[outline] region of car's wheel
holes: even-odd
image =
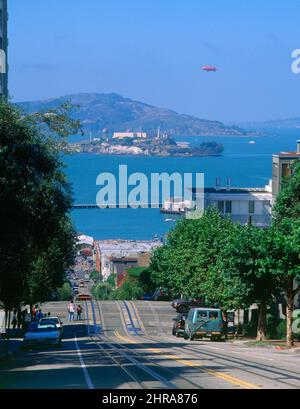
[[[189,339],[191,340],[189,341],[194,341],[195,338],[194,337],[191,333]]]
[[[212,338],[211,336],[211,341],[216,342],[221,342],[222,338],[221,336],[213,336]]]
[[[180,336],[180,335],[177,331],[176,336],[178,339]]]
[[[186,332],[184,331],[183,337],[186,341],[188,338],[188,336]]]
[[[185,313],[189,310],[188,309],[186,306],[182,305],[178,307],[177,311],[180,313]]]

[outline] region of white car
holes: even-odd
[[[62,337],[63,331],[63,324],[59,317],[47,317],[45,318],[40,319],[39,324],[41,326],[43,326],[51,324],[55,324],[59,331],[60,331]]]

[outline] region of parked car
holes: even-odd
[[[174,322],[172,330],[172,335],[178,337],[183,336],[184,334],[185,327],[185,323],[187,316],[187,314],[185,313],[179,313],[177,317],[173,319]]]
[[[203,308],[194,308],[189,311],[185,324],[184,337],[186,339],[194,340],[196,338],[209,338],[213,341],[221,341],[225,336],[225,323],[223,320],[223,315],[221,309]]]
[[[40,325],[40,322],[33,322],[29,327],[24,336],[23,345],[22,344],[23,349],[32,348],[37,346],[46,345],[55,345],[60,346],[62,339],[61,334],[59,330],[55,324]]]
[[[186,313],[192,308],[200,307],[204,307],[204,300],[200,298],[195,298],[190,300],[178,299],[173,300],[172,305],[173,308],[176,309],[177,312],[182,313]]]
[[[59,317],[47,317],[46,318],[42,318],[39,322],[41,326],[44,326],[50,324],[55,324],[56,326],[59,330],[61,334],[62,337],[63,333],[63,324]]]
[[[139,299],[145,301],[153,301],[154,299],[154,295],[152,294],[145,294],[141,296],[140,295]]]
[[[171,297],[167,289],[163,288],[156,290],[153,295],[154,301],[168,301],[172,298]]]

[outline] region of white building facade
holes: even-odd
[[[271,222],[272,196],[272,187],[271,184],[263,188],[238,188],[228,187],[224,188],[220,187],[212,188],[205,188],[204,193],[193,190],[196,203],[201,202],[199,196],[203,196],[204,209],[211,207],[217,208],[222,216],[229,216],[232,221],[245,225],[250,223],[258,227],[262,227],[262,228],[270,226]]]

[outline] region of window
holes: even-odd
[[[198,321],[202,321],[203,319],[207,319],[207,311],[199,311],[197,312],[197,316],[196,320]]]
[[[250,214],[254,214],[255,212],[255,201],[249,201],[248,206],[248,213]]]
[[[282,177],[285,177],[290,176],[291,173],[290,164],[286,164],[288,163],[282,165]]]
[[[211,319],[215,320],[219,318],[219,315],[217,311],[211,311],[209,314],[209,319]]]
[[[224,201],[219,201],[217,202],[218,206],[218,209],[220,213],[223,213],[224,211]]]
[[[230,201],[226,201],[225,204],[225,212],[226,214],[231,213],[232,213],[232,202]]]

